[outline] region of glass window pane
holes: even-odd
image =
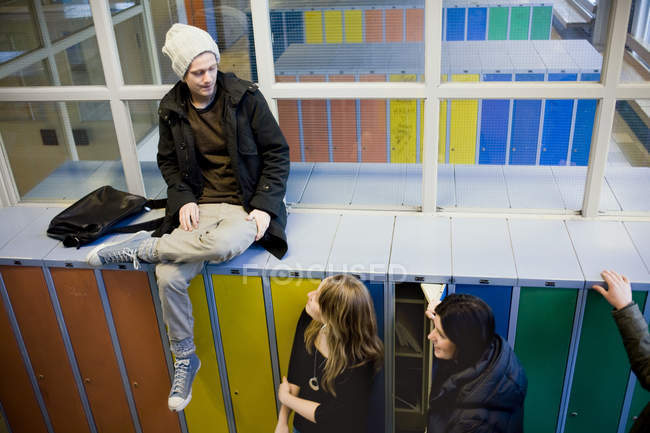
[[[0,71],[0,87],[27,86],[43,86],[52,85],[49,70],[45,61],[40,61],[26,67],[16,72],[12,72],[8,71],[8,75],[4,75]]]
[[[650,81],[650,2],[646,1],[632,1],[628,27],[628,32],[624,49],[624,58],[621,73],[621,81],[629,82]]]
[[[60,80],[62,85],[103,85],[105,81],[96,38],[94,36],[80,43],[66,49],[55,55],[55,60]]]
[[[286,200],[296,206],[328,206],[362,208],[376,207],[389,208],[418,207],[421,203],[421,175],[422,100],[396,100],[374,99],[370,100],[278,100],[278,106],[280,126],[289,144],[292,167],[288,184]]]
[[[83,101],[75,102],[0,103],[0,128],[2,139],[22,201],[55,200],[77,200],[92,190],[107,184],[122,190],[127,190],[122,168],[112,116],[108,102]]]
[[[422,78],[424,71],[424,4],[424,0],[408,1],[330,1],[279,0],[270,2],[270,16],[274,59],[276,63],[276,75],[312,74],[321,77],[332,73],[357,75],[364,74],[392,74],[391,81],[409,81]]]
[[[441,101],[441,112],[439,129],[440,143],[438,151],[438,206],[445,208],[542,209],[560,213],[574,213],[581,209],[597,104],[595,100],[572,99],[552,100],[453,100]]]
[[[158,109],[159,101],[130,101],[128,105],[136,139],[138,159],[140,162],[145,188],[146,196],[152,198],[162,198],[166,197],[166,184],[158,168],[156,159],[158,147]]]
[[[186,7],[186,3],[173,0],[160,1],[150,4],[151,16],[147,17],[145,11],[133,18],[116,26],[117,43],[126,84],[153,84],[159,82],[166,84],[172,84],[179,80],[172,69],[170,59],[162,53],[166,34],[173,23],[183,21],[178,17],[187,17],[187,23],[203,29],[210,33],[218,44],[221,56],[219,69],[225,72],[233,72],[242,79],[257,80],[255,65],[251,60],[253,41],[253,35],[250,20],[250,1],[237,1],[237,7],[233,6],[233,2],[214,2],[214,7],[206,8],[203,3],[191,2],[191,8]],[[147,28],[150,24],[153,28],[154,41],[150,41]],[[198,3],[202,7],[196,9]]]
[[[572,99],[569,93],[566,99],[538,99],[447,100],[441,102],[438,186],[438,206],[446,208],[534,209],[560,213],[574,213],[581,210],[597,101]],[[442,82],[600,82],[609,10],[603,7],[592,21],[582,17],[566,2],[506,2],[491,0],[479,4],[450,0],[443,4]]]
[[[35,49],[41,47],[41,42],[33,9],[31,4],[31,0],[17,0],[15,1],[5,1],[0,4],[0,22],[3,26],[0,30],[0,64],[7,62],[27,52]]]
[[[72,34],[89,26],[93,25],[90,7],[88,0],[67,0],[63,2],[55,0],[41,0],[42,5],[49,36],[52,42],[56,41],[64,37]]]
[[[139,0],[132,1],[124,0],[109,0],[109,4],[110,10],[112,15],[115,15],[127,9],[136,5],[140,4]]]
[[[650,100],[621,100],[617,101],[615,114],[609,146],[605,176],[600,201],[600,210],[608,212],[619,211],[629,213],[650,212]]]

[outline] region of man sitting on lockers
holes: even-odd
[[[198,28],[182,24],[174,24],[167,33],[163,52],[171,59],[173,71],[182,79],[162,98],[159,109],[159,132],[158,165],[168,186],[168,198],[164,223],[151,237],[147,232],[139,232],[127,241],[111,245],[101,245],[90,253],[88,260],[91,265],[132,262],[137,266],[139,260],[157,264],[155,271],[161,300],[163,316],[175,361],[175,372],[167,406],[173,411],[183,410],[191,399],[191,386],[200,365],[193,338],[192,306],[187,289],[191,280],[201,271],[206,261],[223,262],[241,254],[255,241],[280,259],[287,251],[285,228],[287,215],[283,200],[289,171],[289,147],[263,96],[255,84],[217,70],[220,57],[218,46],[208,33]]]

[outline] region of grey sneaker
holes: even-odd
[[[145,231],[140,231],[123,241],[99,245],[91,251],[87,257],[87,262],[92,266],[97,267],[108,264],[117,263],[127,263],[132,262],[136,270],[139,268],[139,261],[138,250],[142,243],[148,239],[152,239],[150,233]]]
[[[187,358],[178,358],[174,364],[175,371],[172,385],[168,400],[168,406],[171,411],[181,411],[188,405],[192,397],[192,385],[195,377],[201,365],[200,358],[194,353]]]

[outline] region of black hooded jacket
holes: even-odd
[[[269,213],[271,217],[269,228],[259,244],[280,259],[287,251],[285,228],[287,217],[284,199],[289,171],[289,147],[263,96],[255,84],[238,78],[234,74],[218,71],[218,87],[226,99],[224,111],[224,127],[228,151],[239,188],[239,197],[246,212],[258,209]],[[159,108],[159,132],[158,165],[168,186],[165,220],[152,236],[160,236],[171,231],[179,225],[179,209],[188,202],[198,202],[203,189],[203,177],[197,160],[193,133],[187,117],[189,96],[189,88],[180,80],[162,99]]]
[[[527,388],[527,381],[524,370],[514,352],[502,337],[497,337],[476,364],[456,371],[447,377],[434,379],[439,385],[433,387],[429,404],[429,416],[428,433],[491,433],[495,432],[512,433],[519,433],[523,431],[523,406]],[[437,361],[436,374],[444,374],[441,367],[441,361]]]

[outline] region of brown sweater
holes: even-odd
[[[192,108],[188,109],[188,119],[194,134],[197,158],[204,179],[204,188],[198,203],[224,203],[242,205],[238,193],[239,188],[231,164],[231,159],[227,150],[223,125],[225,99],[218,83],[215,97],[211,104],[202,109],[198,109],[189,104]]]

